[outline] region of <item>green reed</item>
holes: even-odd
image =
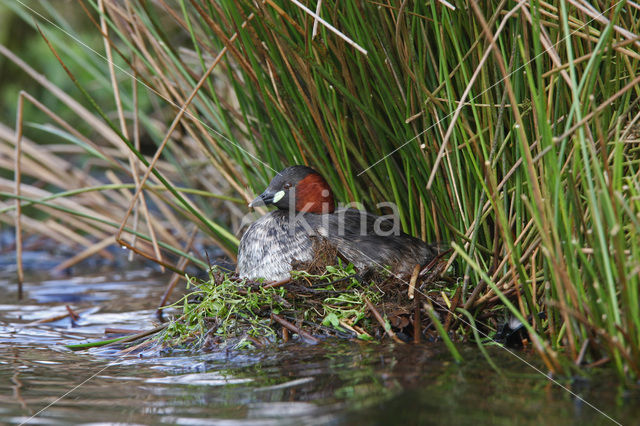
[[[179,0],[165,3],[134,2],[110,5],[105,16],[110,29],[109,38],[126,70],[132,71],[163,96],[149,103],[159,107],[138,111],[148,121],[149,114],[161,112],[167,124],[219,54],[222,59],[200,89],[183,119],[180,137],[172,138],[165,157],[183,181],[191,180],[191,163],[201,160],[217,171],[229,194],[246,200],[262,190],[276,171],[295,163],[306,163],[323,172],[341,202],[361,202],[373,211],[377,202],[395,202],[405,231],[430,241],[451,242],[454,249],[452,268],[461,277],[461,296],[457,307],[477,320],[501,306],[525,322],[534,349],[552,372],[567,371],[571,362],[582,365],[611,363],[621,377],[639,377],[640,313],[638,308],[640,179],[638,174],[638,79],[635,72],[640,58],[638,10],[623,3],[594,2],[591,8],[564,3],[485,1],[479,3],[455,2],[456,11],[438,2],[323,2],[320,16],[367,51],[365,55],[320,24],[315,38],[312,37],[314,19],[291,2]],[[464,315],[457,314],[459,338],[473,335]],[[232,251],[234,242],[214,227],[210,234]],[[219,204],[214,212],[200,200],[195,201],[213,219],[227,210]],[[98,15],[98,2],[86,1],[94,18]],[[167,129],[148,133],[157,144]],[[141,93],[154,100],[159,95],[140,86]]]

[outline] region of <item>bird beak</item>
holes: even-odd
[[[265,206],[272,203],[273,199],[273,196],[272,196],[265,191],[265,192],[260,195],[248,204],[248,207],[252,208],[258,206]]]

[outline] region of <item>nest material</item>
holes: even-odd
[[[344,262],[345,260],[340,254],[337,248],[325,238],[317,237],[313,239],[313,260],[306,262],[302,262],[295,260],[292,263],[292,268],[297,271],[304,271],[314,275],[322,275],[326,270],[326,266],[337,265],[339,259]]]
[[[383,270],[373,269],[362,271],[349,270],[344,268],[348,263],[342,258],[337,248],[323,238],[314,240],[314,256],[310,262],[296,262],[292,265],[294,270],[303,272],[293,274],[294,279],[279,286],[284,291],[276,308],[268,306],[252,311],[252,315],[271,320],[269,325],[284,342],[297,335],[308,341],[317,341],[326,337],[378,339],[392,339],[397,342],[433,340],[438,335],[426,310],[433,307],[440,321],[446,324],[447,329],[452,324],[450,311],[456,309],[442,296],[451,282],[443,281],[442,274],[447,259],[436,259],[429,267],[429,272],[418,278],[415,286],[414,297],[410,299],[408,290],[411,277],[400,277]],[[249,292],[264,289],[266,285],[256,282],[244,282]],[[249,336],[250,340],[258,346],[269,343],[259,336]],[[216,283],[222,283],[226,276],[222,274],[215,274]],[[327,271],[341,271],[332,274]]]

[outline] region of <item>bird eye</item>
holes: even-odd
[[[292,185],[289,183],[285,183],[283,187],[285,189],[289,189]]]

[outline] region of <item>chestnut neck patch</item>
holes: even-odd
[[[333,213],[335,210],[335,204],[332,191],[325,179],[317,173],[310,173],[298,182],[295,189],[296,204],[295,205],[296,211],[320,214],[327,213]]]

